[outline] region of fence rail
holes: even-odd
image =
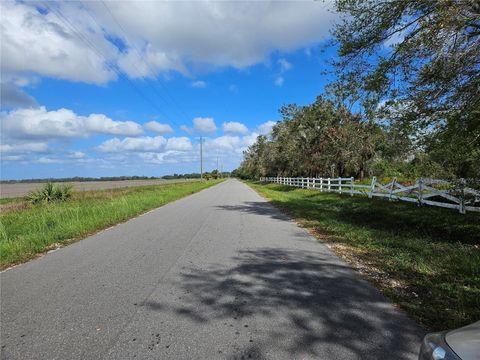
[[[398,182],[396,178],[387,184],[383,184],[377,181],[376,177],[372,177],[371,184],[356,184],[353,177],[347,178],[318,178],[296,177],[263,177],[259,179],[264,182],[271,182],[290,186],[329,192],[336,192],[342,194],[358,195],[365,196],[369,198],[376,197],[381,197],[388,198],[389,201],[404,201],[416,203],[419,205],[425,205],[456,209],[463,214],[467,212],[480,212],[480,191],[466,187],[465,182],[462,178],[458,185],[454,185],[447,181],[435,179],[420,179],[412,184],[402,184]]]

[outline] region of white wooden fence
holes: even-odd
[[[464,214],[468,211],[480,212],[480,192],[465,186],[465,181],[461,178],[458,185],[454,186],[446,180],[426,179],[420,179],[413,184],[409,185],[403,185],[395,178],[387,184],[382,184],[377,181],[376,177],[373,177],[370,184],[366,185],[362,184],[356,184],[353,177],[349,178],[330,178],[280,177],[262,177],[260,180],[264,182],[271,182],[291,186],[322,191],[366,196],[369,198],[376,197],[384,197],[391,201],[396,200],[412,202],[421,205],[427,205],[455,209]]]

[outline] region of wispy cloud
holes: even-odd
[[[208,85],[207,84],[205,81],[197,80],[199,81],[195,81],[191,83],[191,86],[194,88],[204,88]]]
[[[243,123],[237,122],[232,122],[224,122],[222,125],[222,130],[227,133],[235,133],[244,134],[248,133],[248,129]]]
[[[280,76],[276,77],[274,84],[279,87],[283,86],[284,82],[284,78],[283,76]]]
[[[145,129],[155,132],[159,134],[164,134],[173,133],[173,130],[171,126],[167,124],[160,123],[156,121],[151,121],[149,122],[148,122],[143,125]]]

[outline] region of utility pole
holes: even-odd
[[[203,139],[204,138],[200,137],[200,171],[201,179],[203,179]]]
[[[217,154],[217,166],[216,167],[218,173],[219,170],[219,158]]]

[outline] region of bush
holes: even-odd
[[[27,196],[27,200],[32,203],[35,204],[43,202],[46,203],[56,201],[66,201],[71,197],[73,193],[73,189],[71,185],[58,185],[48,182],[40,190],[30,192]]]

